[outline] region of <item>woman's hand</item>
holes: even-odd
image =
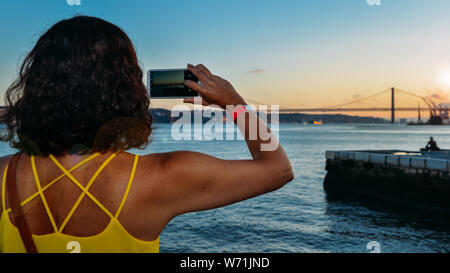
[[[202,97],[202,101],[203,105],[209,105],[214,104],[224,108],[228,105],[246,105],[245,101],[237,92],[231,84],[226,80],[218,76],[212,74],[204,65],[200,64],[196,66],[189,64],[188,63],[187,68],[199,79],[199,83],[194,82],[189,80],[185,81],[185,85],[194,90],[198,92]],[[187,98],[183,101],[189,103],[194,103],[194,98]]]

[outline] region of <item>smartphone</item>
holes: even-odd
[[[154,70],[149,70],[147,74],[147,81],[148,91],[151,98],[171,99],[180,98],[195,97],[200,95],[197,92],[188,87],[184,85],[184,80],[190,80],[198,83],[198,80],[194,74],[187,69],[156,69]]]

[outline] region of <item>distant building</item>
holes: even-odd
[[[439,104],[440,113],[440,117],[442,121],[442,124],[449,125],[450,125],[450,119],[449,115],[450,107],[450,103],[441,103],[443,104]]]

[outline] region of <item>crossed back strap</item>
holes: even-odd
[[[85,196],[87,196],[102,210],[113,220],[117,220],[127,198],[133,180],[137,165],[139,156],[135,155],[134,161],[126,190],[117,210],[115,214],[112,213],[102,204],[88,191],[99,174],[116,155],[114,152],[107,160],[105,160],[90,179],[86,187],[83,187],[79,181],[70,172],[101,154],[97,152],[68,170],[57,160],[54,156],[50,155],[51,160],[60,168],[63,173],[58,177],[44,187],[42,187],[38,175],[34,156],[31,156],[31,164],[38,192],[21,202],[18,194],[16,176],[16,170],[18,161],[22,153],[18,153],[11,158],[5,169],[5,173],[6,181],[4,180],[8,195],[10,205],[10,209],[6,209],[6,205],[3,191],[2,196],[3,207],[7,211],[11,211],[12,217],[18,229],[23,242],[28,253],[37,253],[37,249],[23,211],[22,207],[38,196],[40,196],[43,204],[55,233],[61,233],[75,211]],[[43,192],[66,175],[75,185],[79,187],[82,192],[69,213],[64,220],[58,229]]]

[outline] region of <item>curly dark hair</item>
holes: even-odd
[[[6,129],[0,140],[9,141],[11,146],[29,154],[50,155],[63,155],[72,151],[95,152],[103,153],[109,150],[124,150],[132,148],[145,148],[148,144],[151,133],[152,117],[149,111],[150,100],[142,80],[143,73],[139,65],[133,45],[127,35],[118,27],[99,18],[84,16],[77,16],[57,23],[39,38],[38,42],[26,57],[20,69],[18,77],[6,91],[6,106],[0,117],[0,123],[6,124]]]

